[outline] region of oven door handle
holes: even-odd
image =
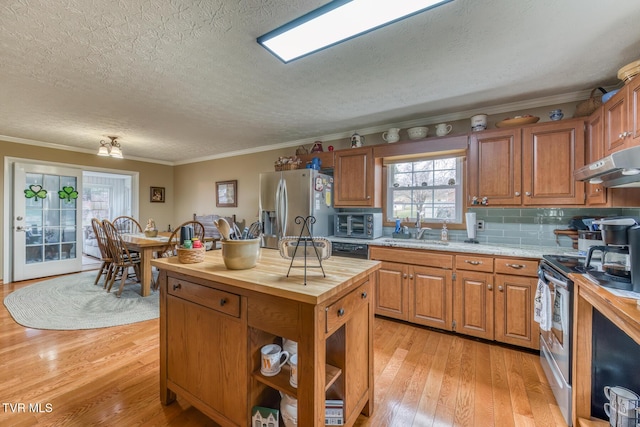
[[[567,288],[568,286],[567,282],[561,281],[553,277],[546,273],[544,273],[544,275],[545,279],[546,279],[552,283],[563,288]]]

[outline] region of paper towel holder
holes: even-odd
[[[464,243],[468,243],[479,244],[479,242],[476,238],[476,212],[469,212],[464,215],[466,215],[466,226],[468,239],[464,240]]]

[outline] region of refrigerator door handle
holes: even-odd
[[[280,207],[281,201],[282,179],[280,179],[277,186],[275,196],[275,208],[276,224],[276,228],[275,233],[278,238],[281,232],[281,216]]]
[[[282,179],[281,177],[276,188],[276,204],[275,208],[276,214],[276,229],[274,234],[275,234],[278,239],[279,237],[281,228],[280,221],[280,198],[282,197],[280,193],[282,192]]]
[[[288,218],[288,196],[286,184],[286,180],[282,180],[282,189],[281,193],[282,207],[282,218],[281,216],[282,224],[281,228],[282,232],[282,237],[286,236],[286,229]]]

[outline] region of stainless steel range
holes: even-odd
[[[572,399],[572,359],[573,355],[572,340],[573,306],[573,283],[567,275],[583,265],[578,257],[545,255],[539,267],[539,279],[548,286],[551,299],[550,307],[552,312],[550,329],[545,331],[541,326],[540,339],[540,354],[542,366],[563,416],[568,426],[572,426],[572,415],[571,411]]]

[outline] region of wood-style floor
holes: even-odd
[[[0,317],[0,426],[217,426],[212,421],[181,399],[165,408],[159,401],[159,321],[154,320],[119,327],[74,331],[50,331],[29,329],[16,324],[2,304]],[[357,426],[566,426],[542,371],[537,355],[470,339],[458,335],[441,333],[378,317],[375,322],[375,411],[371,418],[359,417]],[[2,298],[18,288],[35,281],[1,286]]]

